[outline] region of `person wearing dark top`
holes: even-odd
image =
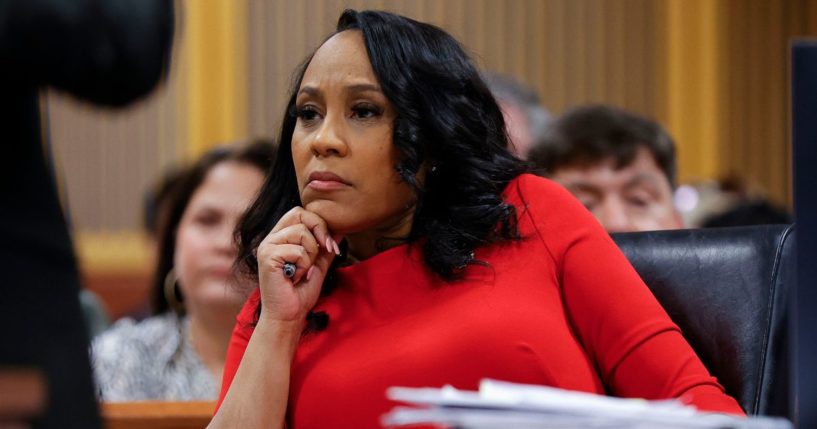
[[[88,340],[83,325],[78,299],[79,283],[71,241],[56,189],[47,141],[43,139],[38,92],[45,86],[51,86],[91,102],[114,106],[122,106],[148,93],[166,73],[174,25],[172,1],[167,0],[0,0],[0,152],[0,265],[2,292],[0,300],[0,366],[37,368],[44,372],[47,394],[45,414],[35,421],[35,427],[86,428],[99,427],[88,357]]]

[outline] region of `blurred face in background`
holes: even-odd
[[[682,219],[673,204],[673,193],[669,181],[646,148],[640,148],[632,163],[616,170],[615,160],[611,158],[595,164],[560,167],[551,174],[551,178],[562,184],[589,209],[609,233],[622,232],[674,229],[683,227]]]
[[[233,319],[246,298],[246,291],[238,286],[232,269],[236,254],[233,232],[239,219],[254,199],[263,181],[263,173],[254,166],[234,161],[224,161],[211,168],[201,185],[195,191],[181,218],[177,232],[174,256],[174,265],[188,314],[192,317],[201,316]]]

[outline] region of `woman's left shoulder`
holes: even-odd
[[[506,195],[510,197],[515,193],[528,193],[542,197],[560,197],[566,195],[570,196],[569,192],[556,182],[548,178],[530,173],[523,173],[511,180],[505,190]]]
[[[505,200],[514,206],[519,222],[519,229],[523,236],[528,234],[539,235],[554,255],[558,255],[574,240],[589,233],[607,236],[600,224],[587,209],[566,189],[558,183],[546,178],[528,174],[522,174],[510,182],[504,193]]]
[[[561,185],[547,178],[532,174],[526,173],[518,176],[511,181],[505,189],[504,196],[507,201],[517,207],[517,210],[531,210],[535,212],[556,213],[587,212],[583,205],[568,191]]]

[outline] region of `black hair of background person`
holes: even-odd
[[[790,214],[783,209],[774,205],[769,201],[761,199],[743,201],[728,210],[724,212],[713,215],[702,222],[701,227],[705,228],[718,227],[759,225],[770,224],[787,224],[792,222]]]
[[[223,162],[232,161],[253,166],[267,174],[275,160],[274,144],[270,141],[262,139],[256,139],[245,147],[218,147],[206,153],[192,165],[183,171],[169,192],[166,210],[166,219],[160,221],[156,227],[159,252],[152,288],[152,314],[160,314],[170,310],[164,291],[164,283],[167,276],[174,266],[174,258],[178,228],[184,213],[195,192],[201,185],[212,168]],[[184,298],[176,287],[176,299],[183,302]]]
[[[166,214],[174,189],[178,185],[184,174],[184,169],[178,167],[174,167],[164,172],[156,183],[146,191],[143,196],[143,208],[142,217],[144,232],[153,239],[158,239],[160,227],[166,220]]]
[[[47,382],[46,414],[32,423],[39,428],[96,428],[100,426],[88,357],[88,340],[78,302],[79,282],[71,241],[58,198],[47,143],[43,143],[40,119],[39,92],[43,86],[52,86],[92,102],[110,105],[123,105],[148,93],[166,73],[174,27],[173,2],[166,0],[0,0],[0,152],[0,264],[2,296],[0,300],[0,366],[22,366],[42,369]]]
[[[470,59],[457,41],[437,27],[385,12],[346,10],[339,18],[336,33],[352,29],[361,30],[370,61],[383,93],[394,106],[396,114],[392,141],[403,159],[394,166],[401,177],[417,194],[418,202],[408,242],[423,238],[423,258],[432,271],[447,280],[456,279],[461,267],[480,262],[473,259],[472,250],[487,243],[517,238],[515,210],[503,201],[501,195],[509,181],[525,170],[526,166],[507,150],[508,139],[501,110]],[[239,261],[248,275],[256,277],[258,265],[252,251],[286,212],[301,204],[291,152],[292,135],[297,121],[296,96],[311,56],[296,72],[282,125],[276,162],[257,199],[238,226]],[[425,184],[416,180],[417,173],[426,169]],[[331,272],[324,284],[324,294],[331,288]]]
[[[614,106],[604,105],[588,105],[574,108],[566,112],[551,125],[544,140],[536,143],[529,152],[528,159],[545,175],[552,174],[560,168],[570,166],[587,166],[596,164],[612,158],[617,169],[626,167],[634,160],[640,147],[646,148],[653,157],[657,165],[665,175],[673,189],[677,183],[676,151],[673,139],[658,123],[650,119]]]

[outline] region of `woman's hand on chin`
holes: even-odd
[[[323,281],[333,259],[339,252],[338,245],[329,232],[326,222],[318,215],[301,207],[296,207],[285,214],[259,245],[257,252],[262,307],[260,318],[274,322],[293,323],[298,324],[298,332],[306,319],[306,315],[314,306],[318,299]],[[293,263],[296,268],[295,275],[288,279],[283,272],[285,263]]]

